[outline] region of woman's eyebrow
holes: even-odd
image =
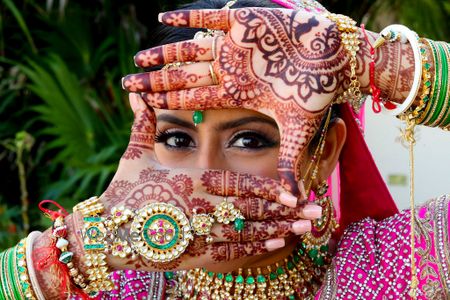
[[[166,122],[181,126],[181,127],[185,127],[189,129],[196,130],[196,128],[192,122],[186,121],[173,115],[169,114],[161,114],[157,116],[157,122]]]
[[[251,117],[246,117],[222,123],[220,123],[217,127],[218,130],[225,130],[230,129],[251,123],[264,123],[272,126],[276,129],[278,130],[278,127],[275,121],[270,119],[259,117],[253,116]]]

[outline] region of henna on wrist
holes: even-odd
[[[376,49],[375,72],[375,84],[381,91],[381,98],[398,103],[402,103],[409,93],[413,82],[414,67],[414,57],[412,49],[409,43],[403,44],[398,41],[393,43],[388,43]],[[359,69],[357,74],[361,84],[361,90],[365,93],[369,94],[369,64],[371,60],[369,46],[365,40],[362,31],[360,34],[360,50],[358,54]],[[369,39],[372,43],[376,40],[378,34],[374,32],[366,31]]]

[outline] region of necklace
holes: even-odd
[[[319,265],[315,264],[313,260],[307,252],[305,244],[300,243],[292,253],[282,261],[278,262],[274,265],[256,269],[256,273],[249,268],[244,275],[243,269],[238,269],[237,274],[229,273],[219,273],[209,272],[203,268],[194,269],[175,273],[166,274],[166,278],[173,279],[168,282],[172,287],[167,292],[168,299],[203,299],[207,300],[224,299],[231,300],[244,299],[248,300],[265,299],[312,299],[321,285],[328,265],[331,261],[331,255],[324,256],[325,263]]]

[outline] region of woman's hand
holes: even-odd
[[[107,261],[112,270],[123,269],[135,269],[151,271],[186,269],[215,266],[219,263],[226,265],[238,259],[261,254],[283,247],[285,237],[302,234],[311,229],[311,220],[318,218],[322,212],[316,210],[317,206],[309,204],[305,205],[295,197],[285,192],[278,181],[250,175],[218,170],[184,169],[164,169],[156,160],[153,152],[155,129],[155,116],[153,110],[145,104],[139,95],[130,93],[130,101],[135,117],[128,146],[120,161],[118,170],[110,185],[100,198],[105,207],[105,215],[109,215],[112,208],[123,206],[132,210],[137,210],[151,203],[160,202],[169,203],[181,209],[190,220],[195,209],[199,213],[213,213],[215,206],[226,198],[238,208],[245,218],[245,225],[242,232],[237,232],[231,224],[214,224],[211,232],[212,242],[207,244],[205,236],[195,236],[186,250],[179,258],[167,263],[154,263],[141,257],[136,260],[119,258],[109,254]],[[83,237],[80,231],[83,227],[83,220],[78,212],[67,217],[69,248],[74,254],[74,263],[85,274],[85,267],[82,262],[83,252]],[[58,280],[49,268],[39,272],[38,279],[47,299],[60,299],[59,291],[55,290],[59,285],[53,280]],[[47,230],[35,243],[34,249],[49,247],[51,230]],[[121,236],[126,240],[129,226],[123,225],[126,234]],[[37,262],[45,257],[37,255],[33,261]],[[46,251],[38,251],[42,254]]]
[[[245,218],[245,226],[243,231],[239,233],[234,229],[233,224],[223,224],[215,223],[212,228],[212,243],[208,244],[204,236],[195,236],[194,239],[181,257],[169,263],[154,263],[140,257],[136,262],[129,259],[110,259],[114,268],[138,268],[142,270],[164,270],[185,269],[210,266],[210,265],[264,253],[270,250],[270,239],[281,239],[285,237],[304,233],[310,226],[310,219],[318,218],[317,215],[305,215],[304,205],[298,205],[297,199],[292,196],[279,196],[284,191],[278,181],[249,175],[217,170],[186,169],[165,169],[156,162],[153,151],[155,128],[155,117],[153,112],[137,94],[130,94],[130,102],[135,114],[129,145],[122,158],[117,172],[112,182],[101,198],[108,212],[114,207],[123,206],[134,211],[154,202],[169,203],[181,209],[190,220],[195,209],[199,213],[213,213],[216,205],[222,202],[225,197],[239,209]]]
[[[326,17],[303,11],[257,8],[248,8],[235,10],[200,10],[168,12],[160,15],[161,20],[165,25],[214,29],[229,32],[225,37],[208,38],[181,42],[162,46],[139,52],[135,57],[136,66],[147,67],[176,62],[198,62],[175,68],[126,76],[123,80],[123,85],[128,91],[141,92],[145,101],[150,105],[156,108],[197,110],[236,107],[252,109],[266,114],[274,118],[280,127],[281,142],[278,168],[283,185],[294,193],[298,192],[297,183],[301,176],[299,166],[309,142],[319,126],[325,110],[332,100],[348,83],[348,66],[349,56],[342,46],[338,30],[335,24]],[[214,86],[209,65],[214,58],[213,67],[219,84]]]

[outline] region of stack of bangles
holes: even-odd
[[[418,38],[417,34],[406,27],[402,25],[390,25],[380,32],[380,37],[375,41],[374,48],[380,47],[385,42],[400,42],[404,43],[409,42],[412,48],[414,54],[415,68],[414,77],[411,91],[403,103],[393,110],[391,113],[404,119],[413,120],[415,124],[420,124],[431,127],[438,127],[445,130],[450,130],[450,106],[449,97],[450,93],[449,82],[450,45],[445,42],[438,42],[423,38]]]

